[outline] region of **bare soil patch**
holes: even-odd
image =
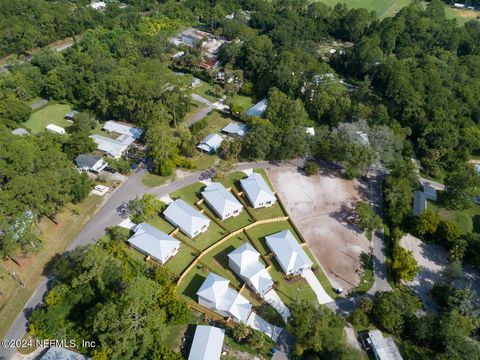
[[[352,215],[356,202],[365,200],[365,186],[358,181],[346,180],[330,173],[326,173],[308,177],[302,174],[295,167],[277,169],[268,169],[268,175],[285,206],[290,216],[300,231],[312,252],[319,262],[333,286],[339,286],[348,291],[358,286],[363,269],[360,257],[363,252],[368,253],[370,248],[370,243],[359,228],[347,222],[347,218]]]

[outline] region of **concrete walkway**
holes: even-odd
[[[247,321],[247,325],[252,328],[256,330],[260,331],[264,333],[275,342],[276,342],[280,334],[283,330],[283,328],[278,327],[271,324],[262,318],[254,312],[252,312],[249,317]]]
[[[334,301],[326,292],[323,288],[318,279],[315,275],[312,270],[307,270],[302,273],[302,277],[304,277],[312,289],[315,293],[317,297],[318,302],[321,304],[326,304]]]
[[[272,289],[266,293],[263,297],[263,299],[273,307],[282,317],[286,324],[290,315],[290,311],[283,302],[278,295],[274,289]]]

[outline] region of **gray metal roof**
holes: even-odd
[[[293,235],[288,229],[265,237],[268,246],[276,256],[276,257],[285,273],[294,272],[306,265],[312,265],[312,262],[300,245]]]
[[[201,325],[197,325],[192,345],[190,351],[189,355],[188,360],[219,360],[221,355],[223,345],[225,330],[216,327]]]
[[[247,130],[247,126],[248,125],[235,122],[231,122],[226,126],[222,129],[222,132],[232,135],[237,135],[242,137],[246,135]]]
[[[103,159],[100,157],[89,154],[79,154],[75,159],[75,161],[79,167],[80,166],[92,167],[99,161]]]
[[[240,180],[241,186],[246,193],[249,199],[253,205],[258,202],[263,202],[272,201],[272,202],[276,201],[275,195],[273,193],[261,174],[254,172],[245,179]]]
[[[64,348],[58,347],[50,347],[46,353],[39,359],[42,360],[84,360],[89,359],[89,358],[83,355]]]
[[[264,99],[262,100],[249,109],[247,110],[246,115],[249,116],[254,116],[261,117],[266,110],[267,108],[267,99]]]
[[[223,141],[223,139],[220,135],[211,133],[203,139],[203,141],[196,147],[204,151],[209,152],[213,152],[217,150],[220,146]]]
[[[169,205],[163,213],[167,219],[174,223],[174,225],[179,227],[182,231],[188,234],[193,234],[197,231],[199,231],[205,226],[209,226],[210,220],[205,216],[181,199],[177,199]]]
[[[379,360],[401,360],[403,359],[397,347],[392,338],[384,338],[382,332],[378,330],[372,330],[368,332],[368,336],[369,342],[374,352]]]
[[[413,215],[416,216],[420,215],[426,209],[427,205],[427,201],[425,193],[421,191],[415,191],[414,194]]]
[[[11,133],[15,135],[21,135],[19,136],[28,135],[30,134],[29,131],[23,128],[18,128],[14,130]]]
[[[236,210],[240,211],[244,208],[241,203],[237,200],[233,194],[229,191],[220,183],[216,182],[212,182],[212,183],[205,187],[201,193],[204,198],[207,202],[222,219],[226,214],[232,214]]]

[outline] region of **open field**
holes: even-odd
[[[231,100],[231,101],[234,106],[236,106],[241,109],[241,113],[247,110],[257,103],[250,97],[237,94],[236,95],[235,94]]]
[[[370,243],[364,235],[358,228],[343,221],[347,215],[351,214],[355,203],[362,199],[362,185],[356,181],[345,180],[332,174],[324,174],[308,177],[299,173],[295,167],[288,169],[275,169],[269,170],[269,175],[292,220],[301,232],[314,256],[319,262],[332,284],[350,290],[354,288],[359,284],[362,267],[361,254],[369,252]]]
[[[220,90],[218,94],[220,96],[216,96],[213,91],[213,86],[202,80],[201,85],[195,88],[194,88],[193,92],[213,102],[217,101],[219,98],[223,96],[224,92],[222,88],[220,88]]]
[[[57,224],[45,218],[40,221],[41,237],[43,241],[40,251],[36,254],[29,257],[17,256],[16,260],[20,263],[20,267],[10,260],[3,262],[3,268],[10,273],[15,272],[25,287],[21,288],[16,282],[12,283],[11,275],[3,276],[3,271],[0,276],[0,290],[5,293],[1,301],[0,318],[2,318],[0,325],[0,338],[3,338],[7,332],[11,324],[40,282],[46,264],[57,254],[61,254],[80,231],[85,223],[100,205],[103,199],[99,197],[92,195],[80,204],[76,205],[67,205],[62,213],[58,214],[56,217]]]
[[[220,132],[220,130],[232,121],[232,119],[219,112],[214,110],[215,111],[210,112],[205,118],[208,124],[206,128],[201,131],[201,134],[206,135],[210,134],[211,133],[215,133]]]
[[[32,113],[30,119],[23,124],[26,127],[36,133],[44,131],[48,124],[53,124],[57,125],[61,127],[67,127],[71,125],[64,117],[71,109],[71,105],[59,104],[51,104],[37,111]]]
[[[333,7],[338,3],[345,3],[350,8],[362,8],[366,9],[370,11],[375,11],[378,18],[392,16],[403,7],[409,5],[413,0],[318,0],[321,2]]]
[[[455,18],[459,24],[460,25],[462,25],[471,20],[474,20],[480,17],[480,11],[471,10],[467,9],[458,9],[447,6],[445,10],[445,14],[448,19],[452,19]]]
[[[470,207],[466,209],[460,210],[453,210],[441,207],[436,203],[428,200],[428,209],[429,209],[437,213],[442,219],[451,221],[455,223],[459,226],[463,234],[470,232],[480,232],[480,206],[475,204],[472,202]]]

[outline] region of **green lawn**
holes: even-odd
[[[375,11],[378,18],[391,15],[393,15],[395,10],[396,12],[403,7],[410,4],[413,0],[318,0],[321,2],[333,7],[338,3],[345,3],[350,8],[362,8],[366,9],[370,11]]]
[[[208,204],[205,202],[200,205],[205,211],[205,214],[207,214],[211,217],[213,217],[221,221],[224,226],[231,232],[235,231],[248,225],[255,221],[248,213],[248,212],[244,210],[238,215],[222,221],[219,217],[215,215],[215,214]]]
[[[197,256],[197,252],[186,244],[181,244],[179,251],[175,256],[167,261],[166,265],[175,275],[179,276],[191,263]]]
[[[428,200],[428,208],[439,214],[439,216],[443,219],[451,221],[457,224],[460,228],[464,234],[470,232],[480,232],[480,207],[472,202],[470,208],[462,210],[452,210],[440,207],[439,204]]]
[[[174,325],[168,325],[168,335],[163,339],[162,344],[170,350],[179,353],[180,351],[180,346],[183,338],[188,328],[188,324],[178,324]]]
[[[213,102],[217,101],[220,97],[222,97],[224,93],[223,88],[220,92],[218,98],[213,92],[213,86],[202,80],[200,86],[196,87],[193,91],[195,93]]]
[[[198,182],[171,193],[169,195],[172,199],[176,199],[180,198],[191,205],[196,209],[198,209],[193,205],[201,199],[201,192],[206,185],[202,183]]]
[[[196,304],[198,299],[196,293],[199,289],[207,277],[210,272],[210,270],[200,263],[195,265],[188,273],[183,280],[178,286],[176,290],[177,294],[183,299],[188,302],[192,302]]]
[[[242,112],[247,110],[256,104],[256,103],[253,98],[246,96],[235,94],[231,100],[232,104],[240,108]]]
[[[222,228],[213,221],[211,221],[209,227],[209,228],[206,232],[196,236],[194,239],[191,239],[185,235],[180,231],[174,235],[175,237],[184,242],[191,245],[198,250],[202,251],[222,238],[227,234]]]
[[[480,16],[480,12],[479,11],[464,9],[456,9],[449,6],[446,6],[445,11],[445,15],[447,19],[456,19],[459,25],[462,26],[467,22],[473,20],[477,19],[478,16]]]
[[[155,227],[168,234],[174,230],[176,228],[163,218],[159,216],[157,216],[152,219],[153,220],[148,221],[149,224]]]
[[[142,178],[142,184],[148,187],[152,188],[160,186],[166,183],[167,181],[172,179],[172,176],[160,176],[150,173],[145,173]]]
[[[207,124],[206,128],[201,131],[201,134],[206,136],[207,135],[212,133],[216,133],[218,132],[232,121],[232,119],[217,111],[211,111],[205,118],[207,122]]]
[[[48,124],[54,124],[61,127],[67,127],[71,125],[64,117],[71,109],[71,105],[59,104],[53,104],[45,107],[35,112],[33,112],[28,121],[23,124],[34,133],[38,133],[44,131]]]
[[[243,172],[232,172],[223,178],[219,180],[226,188],[231,188],[237,192],[241,192],[242,190],[241,186],[240,185],[240,180],[247,177],[247,175]]]

